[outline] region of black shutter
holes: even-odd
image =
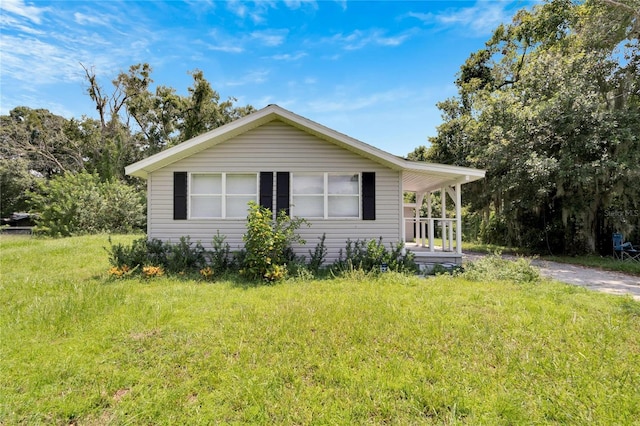
[[[376,211],[375,198],[376,194],[375,185],[375,172],[362,172],[362,220],[376,220]]]
[[[271,210],[273,209],[273,172],[260,172],[260,193],[259,198],[261,206]]]
[[[290,213],[289,207],[290,191],[290,179],[289,172],[277,172],[276,205],[276,212],[279,213],[283,208],[288,216]]]
[[[174,172],[174,203],[173,220],[187,220],[187,172]]]

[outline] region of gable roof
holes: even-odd
[[[251,114],[191,139],[126,167],[125,174],[147,179],[148,174],[184,158],[191,156],[274,120],[279,120],[312,135],[390,168],[403,172],[403,190],[408,191],[427,191],[458,183],[465,183],[483,178],[485,174],[484,170],[433,163],[411,161],[396,156],[310,120],[273,104]]]

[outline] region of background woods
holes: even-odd
[[[591,1],[576,3],[566,0],[556,0],[518,12],[511,24],[498,27],[482,49],[472,54],[462,66],[457,78],[458,96],[439,103],[444,123],[438,129],[429,149],[422,147],[410,154],[414,158],[487,169],[487,179],[465,187],[469,211],[484,242],[531,248],[538,251],[571,254],[611,250],[611,231],[621,231],[631,238],[640,239],[640,58],[638,42],[640,31],[640,2]]]
[[[151,67],[147,64],[138,64],[130,67],[128,72],[121,72],[111,83],[110,87],[103,86],[92,69],[82,66],[85,72],[88,96],[93,100],[97,113],[97,118],[84,117],[67,119],[53,114],[45,109],[15,108],[6,116],[0,116],[0,150],[1,214],[4,218],[13,212],[33,209],[39,212],[46,206],[56,206],[57,214],[45,214],[40,219],[40,231],[60,235],[107,230],[113,221],[106,221],[96,216],[91,224],[82,219],[80,227],[71,223],[81,212],[102,211],[94,206],[122,201],[122,205],[113,206],[120,212],[133,208],[131,223],[124,224],[118,228],[129,229],[145,225],[140,220],[140,210],[144,197],[137,183],[124,175],[124,166],[254,111],[252,106],[237,107],[233,98],[222,100],[199,70],[192,72],[193,84],[183,97],[172,88],[159,86],[152,90]],[[60,192],[60,188],[70,191],[63,206],[52,196]],[[129,185],[140,193],[137,198],[117,183]],[[127,197],[112,197],[104,194],[127,192]],[[90,174],[89,177],[73,178],[77,173]],[[90,186],[77,188],[78,181]]]

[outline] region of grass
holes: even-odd
[[[533,254],[525,249],[514,247],[509,247],[492,244],[488,244],[476,242],[463,241],[462,245],[463,251],[468,252],[475,252],[480,253],[493,254],[497,252],[504,254],[518,255],[523,256],[528,256]]]
[[[590,292],[581,288],[550,282],[518,285],[505,281],[479,283],[451,277],[423,278],[390,274],[374,277],[356,272],[347,277],[321,281],[289,281],[271,286],[254,286],[232,281],[209,283],[171,278],[118,280],[107,279],[106,235],[53,240],[2,236],[0,240],[0,372],[0,424],[361,424],[640,424],[640,304],[631,299]],[[131,241],[134,237],[118,236],[113,241]]]
[[[605,257],[594,255],[589,255],[587,256],[544,256],[543,258],[546,260],[579,265],[613,271],[621,272],[640,276],[640,262],[630,261],[623,261],[615,259],[612,257]]]
[[[640,262],[630,261],[623,261],[616,259],[611,256],[586,255],[580,256],[553,256],[545,255],[539,257],[546,260],[596,268],[604,270],[615,271],[640,276]],[[509,254],[521,256],[532,256],[532,253],[522,249],[477,243],[463,242],[463,250],[467,252],[492,253],[499,252],[503,254]]]

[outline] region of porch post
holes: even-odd
[[[428,236],[429,248],[430,252],[434,252],[434,226],[432,216],[432,210],[431,193],[430,190],[427,194],[427,218]]]
[[[400,239],[403,243],[403,247],[402,252],[403,256],[406,252],[406,219],[404,216],[404,212],[405,208],[404,203],[404,193],[403,174],[401,173],[399,184],[399,216],[401,223],[399,224],[401,236],[400,234]]]
[[[461,184],[457,183],[455,187],[456,199],[456,250],[457,254],[462,254],[462,229],[461,206]]]
[[[447,244],[448,246],[447,235],[447,224],[445,220],[441,220],[442,236],[442,250],[445,251],[448,249]],[[446,218],[446,190],[443,186],[441,189],[441,218],[444,219]]]
[[[415,210],[413,213],[413,229],[416,234],[416,246],[424,245],[424,235],[420,226],[420,207],[422,204],[422,200],[424,200],[424,195],[416,191],[416,205]]]

